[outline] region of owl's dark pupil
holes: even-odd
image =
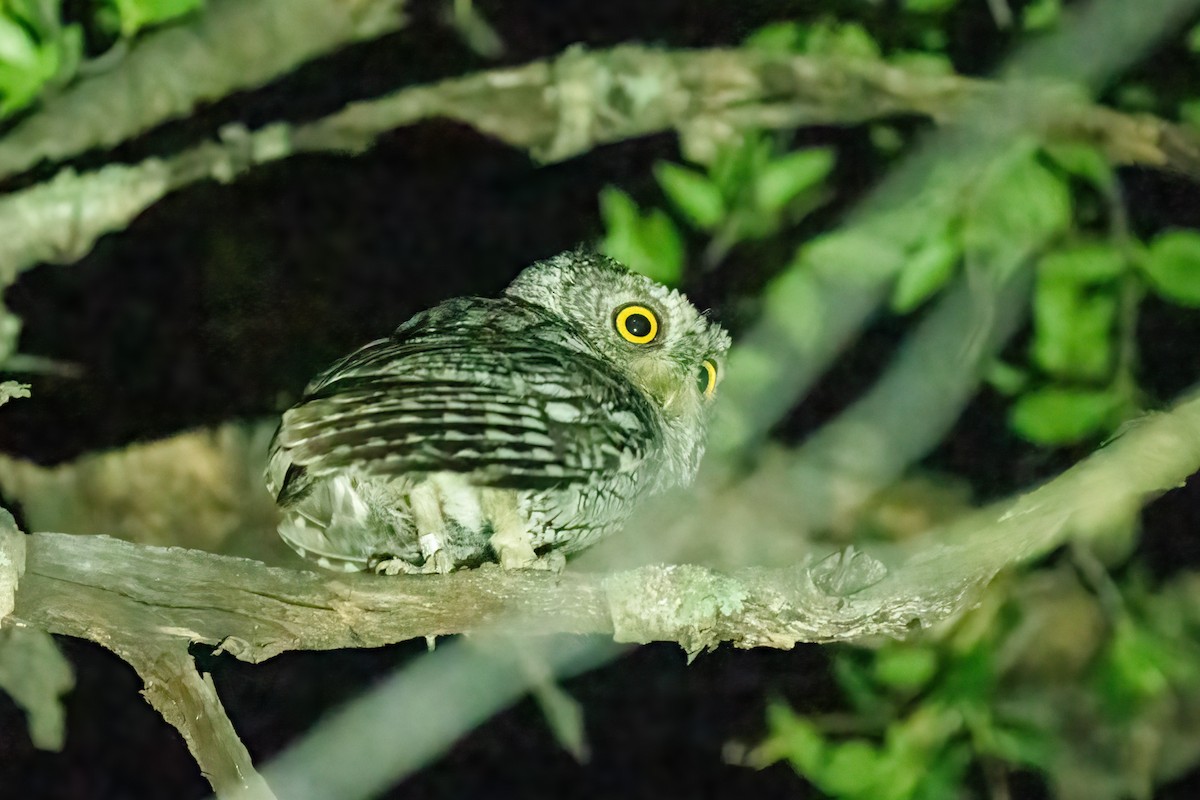
[[[709,387],[710,377],[708,370],[702,366],[699,371],[697,377],[697,383],[698,387],[702,393],[706,393]]]
[[[644,337],[650,334],[652,330],[652,324],[648,317],[639,313],[635,313],[629,315],[625,320],[625,326],[628,333],[635,337],[639,338]]]

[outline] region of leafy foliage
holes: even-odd
[[[847,649],[835,655],[835,673],[862,731],[846,737],[842,717],[800,716],[778,701],[767,709],[768,738],[749,756],[755,765],[786,759],[828,796],[839,798],[950,798],[960,796],[959,787],[979,765],[990,764],[991,781],[1002,781],[1003,769],[1043,771],[1061,796],[1081,796],[1081,790],[1099,799],[1129,796],[1139,784],[1152,785],[1170,774],[1172,757],[1162,753],[1139,766],[1140,774],[1129,773],[1128,764],[1110,762],[1110,754],[1151,730],[1177,736],[1176,722],[1162,719],[1163,707],[1192,708],[1200,699],[1200,682],[1193,667],[1200,650],[1200,631],[1190,617],[1200,600],[1195,580],[1183,579],[1159,594],[1150,594],[1136,577],[1121,589],[1127,605],[1109,620],[1100,601],[1069,567],[1025,576],[990,590],[980,607],[949,628],[917,643],[890,642],[875,650]],[[1198,733],[1191,729],[1188,742],[1176,741],[1170,750],[1195,746]]]
[[[74,78],[85,57],[83,29],[78,23],[63,23],[63,0],[3,0],[0,4],[0,119],[28,107],[47,91],[67,84]],[[126,38],[134,36],[143,29],[167,22],[198,10],[203,6],[204,0],[103,0],[94,10],[97,24]]]
[[[1163,711],[1173,700],[1190,709],[1200,702],[1200,680],[1193,677],[1200,630],[1186,620],[1200,597],[1193,584],[1155,595],[1133,578],[1117,589],[1095,585],[1093,572],[1060,567],[1013,577],[990,590],[981,607],[951,627],[917,641],[839,652],[833,666],[851,713],[827,717],[798,715],[779,700],[768,706],[766,738],[750,757],[756,766],[784,759],[825,794],[837,798],[954,798],[981,774],[999,796],[1008,771],[1038,771],[1059,796],[1144,797],[1176,768],[1171,756],[1128,763],[1137,729],[1184,737],[1177,749],[1200,746],[1200,735]],[[1032,273],[1029,334],[1023,358],[995,363],[986,379],[1012,400],[1008,420],[1013,432],[1036,446],[1055,447],[1103,438],[1142,409],[1137,379],[1137,312],[1148,293],[1186,307],[1200,307],[1200,233],[1169,230],[1140,240],[1128,228],[1117,174],[1099,150],[1089,145],[1028,140],[1012,143],[964,186],[933,174],[920,194],[859,224],[839,227],[802,242],[768,287],[762,304],[817,280],[891,284],[891,310],[902,315],[918,311],[955,280],[1004,282],[1022,270]],[[684,281],[680,244],[702,251],[710,268],[743,242],[792,236],[805,215],[829,198],[831,169],[838,156],[827,148],[788,152],[780,140],[753,131],[705,165],[658,164],[655,173],[671,217],[637,216],[631,200],[621,219],[607,209],[611,187],[602,199],[610,253],[637,228],[643,251],[665,250],[668,270],[639,261],[650,273]],[[749,36],[745,45],[769,53],[805,53],[947,70],[944,30],[956,0],[904,0],[905,32],[883,36],[856,20],[771,24]],[[1034,33],[1057,27],[1063,11],[1060,0],[1034,0],[1015,9],[1019,30]],[[907,147],[912,138],[891,126],[874,126],[870,139],[884,159]],[[1135,527],[1134,517],[1110,520],[1117,558],[1127,557]],[[1148,91],[1136,83],[1116,87],[1117,98]],[[823,309],[813,308],[780,319],[820,319]],[[1200,97],[1181,108],[1200,121]],[[1200,51],[1199,27],[1189,37],[1192,50]]]
[[[123,37],[132,37],[143,29],[169,21],[196,11],[203,6],[205,0],[104,0],[104,7],[99,11],[100,20],[106,27],[118,31]]]
[[[772,237],[804,217],[827,199],[823,186],[835,164],[831,150],[816,147],[787,153],[778,142],[763,135],[749,135],[735,145],[724,147],[706,169],[662,161],[655,166],[654,176],[675,217],[658,207],[642,214],[631,197],[615,187],[606,188],[600,198],[601,214],[607,230],[602,249],[609,255],[665,283],[677,284],[683,276],[684,251],[683,236],[675,220],[710,238],[702,263],[711,269],[740,243]]]
[[[0,5],[0,119],[30,105],[47,86],[64,83],[74,75],[82,56],[83,44],[82,30],[76,25],[64,25],[61,21],[61,0],[4,0]]]

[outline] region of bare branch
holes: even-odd
[[[145,685],[142,693],[151,705],[180,732],[203,773],[212,785],[218,797],[242,800],[274,800],[275,796],[255,769],[248,752],[237,735],[217,695],[211,677],[198,673],[185,643],[176,640],[146,639],[128,639],[122,643],[110,642],[118,654],[135,668]]]

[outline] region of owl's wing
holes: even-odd
[[[417,475],[446,470],[467,475],[475,484],[503,488],[538,489],[591,480],[601,473],[638,470],[652,455],[651,444],[660,438],[658,422],[646,398],[601,359],[564,345],[576,333],[518,302],[470,298],[450,302],[414,318],[389,339],[372,343],[337,363],[310,385],[302,402],[285,414],[274,446],[287,454],[290,468],[280,492],[281,500],[314,478],[350,468],[374,475]]]

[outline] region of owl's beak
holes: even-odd
[[[647,359],[633,364],[633,368],[636,373],[636,382],[663,410],[669,416],[675,416],[684,412],[683,406],[687,399],[679,384],[678,378],[674,376],[670,367],[656,360]]]

